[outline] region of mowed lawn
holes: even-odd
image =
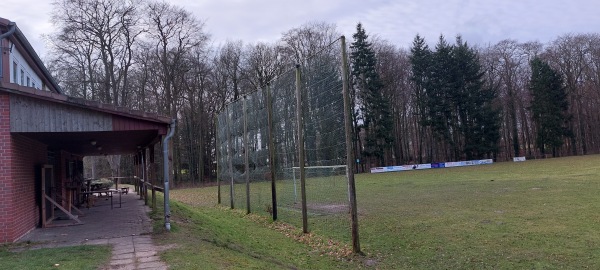
[[[507,162],[471,167],[424,170],[379,174],[361,174],[356,176],[360,224],[360,238],[362,249],[367,255],[358,263],[340,262],[339,267],[365,267],[365,263],[377,269],[477,269],[488,268],[499,269],[532,268],[536,269],[579,268],[600,269],[600,155],[535,160],[518,163]],[[216,203],[216,187],[198,189],[174,190],[171,197],[202,211],[212,211]],[[238,212],[230,212],[231,219],[242,219]],[[318,231],[324,237],[328,237],[327,231]],[[336,265],[335,261],[323,265],[329,266]],[[267,226],[259,221],[256,226]],[[290,262],[285,268],[295,263]]]

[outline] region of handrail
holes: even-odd
[[[164,187],[160,186],[154,185],[153,184],[142,179],[138,180],[145,185],[148,186],[150,186],[155,190],[162,192],[164,192]]]

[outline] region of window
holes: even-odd
[[[32,83],[32,87],[35,88],[36,88],[36,85],[34,81]]]
[[[20,74],[21,72],[21,78],[20,76],[21,81],[20,85],[24,85],[25,75],[24,76],[24,72],[21,68]]]
[[[27,82],[26,86],[29,87],[30,87],[30,78],[28,75],[26,81]]]
[[[13,62],[13,71],[12,69],[13,74],[13,78],[12,83],[18,83],[18,75],[17,70],[18,72],[18,66],[16,62]]]

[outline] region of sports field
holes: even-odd
[[[505,162],[491,165],[378,174],[361,174],[356,177],[360,224],[360,238],[362,249],[367,255],[362,262],[380,269],[479,269],[483,268],[506,269],[539,268],[600,269],[600,155],[587,156],[536,160],[519,163]],[[198,208],[213,208],[216,202],[216,187],[198,189],[176,190],[172,192],[172,198]],[[349,243],[349,237],[340,236],[338,227],[329,232],[325,228],[318,231],[318,235]],[[231,219],[240,217],[236,213]]]

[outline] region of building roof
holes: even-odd
[[[48,90],[40,90],[32,87],[11,83],[9,79],[1,78],[3,61],[0,61],[0,93],[8,93],[11,97],[11,132],[32,138],[45,143],[54,148],[63,149],[74,154],[85,155],[114,154],[131,153],[136,151],[140,148],[155,143],[161,136],[166,134],[172,121],[170,118],[147,112],[132,109],[64,95],[60,87],[50,74],[37,54],[15,23],[0,17],[0,45],[5,47],[8,43],[4,39],[9,39],[20,53],[28,64],[46,84]],[[103,127],[99,129],[89,128],[87,121],[96,121],[93,119],[108,119]],[[1,48],[0,60],[9,58],[7,51],[11,48]],[[90,144],[90,141],[104,141],[102,151],[95,149],[99,147]],[[44,108],[48,109],[47,113],[43,113]],[[62,123],[59,128],[55,123]],[[4,67],[9,66],[4,61]],[[31,123],[37,123],[32,127]]]
[[[6,33],[10,31],[13,26],[15,28],[14,32],[6,37],[17,46],[20,47],[27,52],[28,59],[26,58],[31,66],[37,70],[44,78],[46,80],[50,90],[58,93],[62,93],[61,87],[59,85],[54,79],[49,72],[38,55],[33,48],[25,36],[18,27],[15,22],[12,22],[7,19],[0,17],[0,33]],[[0,78],[2,75],[0,73]],[[1,46],[1,39],[0,44]]]

